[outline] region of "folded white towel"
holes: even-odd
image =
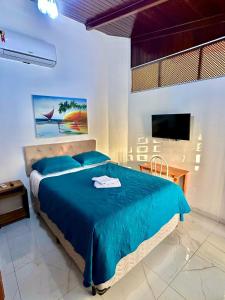
[[[97,177],[93,177],[92,180],[100,184],[108,184],[112,183],[112,184],[116,182],[117,184],[118,180],[117,178],[112,178],[105,175],[103,176]]]
[[[95,181],[94,184],[95,188],[112,188],[121,187],[121,184],[119,179],[116,178],[115,177],[113,182],[103,183],[105,184],[100,184],[99,182]]]

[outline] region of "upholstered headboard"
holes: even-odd
[[[26,146],[24,148],[24,152],[26,171],[27,176],[29,176],[32,170],[32,164],[42,158],[46,157],[50,157],[64,155],[75,155],[84,152],[89,151],[96,150],[96,140],[86,140],[82,141],[76,141],[63,143],[47,144],[42,145]]]

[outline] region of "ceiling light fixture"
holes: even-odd
[[[38,9],[39,9],[41,13],[46,14],[47,13],[48,1],[49,0],[38,0]]]
[[[57,18],[58,16],[58,9],[57,5],[56,0],[38,0],[38,8],[42,14],[47,14],[53,19]]]

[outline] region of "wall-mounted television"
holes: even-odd
[[[185,113],[183,114],[168,114],[156,115],[152,115],[152,137],[161,138],[180,140],[190,140],[190,126],[191,114],[189,113]]]

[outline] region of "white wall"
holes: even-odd
[[[130,94],[129,105],[129,150],[131,153],[130,158],[134,160],[134,164],[141,160],[149,159],[153,153],[157,151],[166,158],[169,164],[190,170],[190,175],[188,187],[188,199],[192,207],[200,210],[208,214],[225,219],[225,171],[225,103],[224,99],[225,91],[225,78],[222,78],[158,89],[137,93]],[[151,115],[163,113],[190,113],[193,115],[192,126],[192,134],[191,141],[173,141],[151,138]],[[139,146],[148,146],[143,148]]]
[[[63,16],[55,20],[50,19],[39,12],[35,3],[28,0],[1,0],[0,11],[0,27],[14,30],[48,41],[56,46],[58,59],[57,66],[52,69],[0,59],[0,173],[0,182],[16,179],[22,179],[27,185],[27,179],[25,174],[22,147],[27,145],[67,141],[81,139],[96,138],[99,150],[109,153],[109,131],[108,122],[109,114],[108,107],[110,95],[110,87],[109,74],[113,61],[117,60],[120,55],[124,56],[128,53],[129,41],[125,39],[109,37],[96,31],[87,32],[83,25]],[[33,112],[31,94],[88,98],[88,116],[89,134],[77,137],[72,135],[65,138],[37,139],[35,135]],[[123,72],[129,69],[128,59],[117,68]],[[114,44],[114,52],[110,50],[110,43]],[[122,95],[128,99],[128,91]],[[113,84],[116,91],[117,83]],[[118,83],[118,92],[120,89],[120,83]],[[123,80],[128,81],[128,76]]]
[[[111,62],[109,69],[109,134],[109,150],[111,158],[115,161],[126,162],[127,158],[128,140],[128,95],[130,88],[130,44],[128,39],[127,46],[127,50],[123,52],[124,46],[123,44],[120,45],[116,44],[110,37],[109,42],[109,46],[108,57],[115,57]],[[121,53],[116,58],[114,55],[116,52]]]

